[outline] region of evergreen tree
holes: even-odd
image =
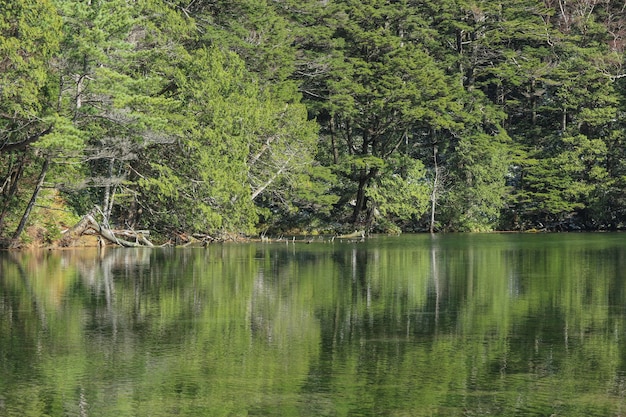
[[[353,199],[352,222],[371,225],[380,202],[374,200],[376,193],[368,193],[368,188],[380,180],[384,172],[390,172],[387,167],[388,160],[400,150],[423,145],[422,134],[434,127],[446,128],[455,123],[449,115],[458,110],[449,93],[448,80],[422,46],[413,41],[410,30],[416,17],[408,8],[401,5],[375,1],[361,2],[344,1],[335,3],[324,8],[319,22],[333,28],[326,39],[308,39],[309,46],[326,43],[326,47],[311,51],[312,69],[324,62],[328,67],[321,80],[316,77],[303,78],[305,95],[316,101],[320,109],[318,120],[323,123],[328,142],[325,146],[335,168],[343,177],[343,186],[340,192],[344,197],[343,203]]]
[[[117,220],[132,225],[137,221],[137,195],[128,182],[136,179],[137,170],[132,166],[147,147],[173,142],[180,129],[177,102],[161,93],[168,88],[172,76],[171,65],[168,60],[187,56],[179,44],[164,39],[159,29],[158,16],[167,15],[172,37],[177,33],[182,41],[186,32],[179,27],[186,26],[177,21],[177,15],[161,4],[155,5],[148,1],[130,4],[124,1],[111,1],[69,2],[59,0],[59,8],[64,19],[65,37],[63,43],[64,54],[59,61],[61,80],[60,111],[81,133],[88,144],[81,156],[84,162],[82,178],[65,184],[65,188],[74,195],[74,201],[81,202],[80,210],[87,211],[95,204],[100,205],[104,224],[108,224],[113,210],[117,204]],[[160,9],[157,16],[155,6]],[[119,202],[116,197],[125,199]]]
[[[15,150],[22,150],[52,130],[52,122],[48,119],[54,116],[55,81],[51,60],[55,55],[59,48],[61,23],[51,2],[46,0],[33,2],[19,1],[4,1],[0,2],[0,64],[0,151],[2,155]]]
[[[615,80],[612,75],[614,63],[605,27],[596,24],[591,13],[584,19],[581,15],[574,23],[568,15],[561,14],[556,26],[561,32],[553,38],[552,54],[543,59],[543,75],[535,78],[534,91],[529,89],[524,96],[533,98],[524,106],[531,115],[531,123],[518,123],[520,133],[512,132],[516,136],[525,156],[524,160],[520,161],[512,208],[519,222],[512,227],[545,227],[550,229],[597,228],[605,221],[592,219],[606,217],[601,214],[607,192],[614,182],[608,169],[607,141],[618,117],[617,106],[619,100],[614,87]],[[520,132],[524,126],[528,126],[525,133]]]
[[[624,142],[624,6],[612,1],[497,0],[468,1],[298,0],[185,2],[174,0],[0,1],[0,234],[18,236],[25,227],[39,197],[57,195],[56,186],[80,213],[99,205],[103,221],[150,227],[165,233],[213,233],[238,231],[319,229],[349,223],[373,230],[490,230],[496,228],[598,229],[624,227],[626,174]]]
[[[250,140],[259,108],[256,86],[247,74],[242,62],[235,54],[222,52],[218,47],[200,49],[191,54],[188,60],[180,63],[179,71],[174,81],[176,86],[175,96],[181,103],[179,110],[189,121],[185,135],[170,145],[158,148],[148,154],[150,166],[143,169],[139,183],[142,204],[150,215],[144,219],[147,223],[172,232],[209,232],[223,229],[227,231],[239,230],[248,232],[252,230],[256,217],[247,181],[246,163]]]
[[[61,22],[51,2],[43,0],[34,2],[18,1],[0,1],[0,237],[6,233],[7,223],[21,223],[13,234],[14,238],[19,237],[42,185],[21,189],[20,184],[34,177],[45,178],[49,165],[49,155],[45,152],[33,150],[33,145],[51,133],[57,123],[55,99],[56,92],[54,68],[51,63],[59,48]],[[25,203],[29,198],[30,202],[25,209]]]

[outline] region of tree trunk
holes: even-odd
[[[536,92],[535,79],[531,80],[530,96],[531,118],[531,122],[532,126],[536,126],[537,122],[537,97]]]
[[[39,193],[43,185],[50,163],[51,156],[46,156],[42,166],[42,169],[40,173],[39,178],[30,200],[19,224],[12,238],[14,242],[18,240],[23,231],[28,220],[30,214],[34,206]]]
[[[331,143],[333,160],[333,164],[338,165],[339,155],[337,147],[335,135],[336,135],[335,130],[335,125],[334,116],[331,116],[331,119],[329,124],[330,128]]]
[[[17,167],[12,167],[10,171],[7,175],[5,183],[9,188],[7,193],[5,193],[4,202],[2,209],[0,213],[0,231],[2,231],[6,214],[7,214],[10,203],[13,198],[17,192],[18,188],[18,184],[21,177],[23,173],[26,163],[26,157],[23,153],[18,163]]]
[[[147,231],[119,231],[115,232],[107,227],[104,227],[97,222],[94,217],[95,210],[92,210],[89,214],[85,215],[66,235],[66,239],[72,240],[79,236],[88,229],[93,229],[98,235],[107,240],[118,245],[126,247],[142,247],[144,246],[151,247],[155,246],[145,237],[150,233]],[[135,239],[135,242],[124,239],[116,236],[116,233]]]
[[[367,199],[366,192],[369,185],[371,179],[375,177],[378,173],[378,168],[371,168],[369,171],[365,168],[360,170],[359,177],[359,183],[357,191],[356,203],[354,208],[353,215],[353,223],[358,223],[359,218],[361,214],[367,207]]]
[[[113,193],[114,187],[111,186],[111,181],[113,176],[114,158],[110,158],[108,161],[108,177],[109,181],[107,181],[104,188],[103,205],[103,222],[105,225],[109,225],[110,216],[112,211],[113,199],[112,195]]]
[[[19,142],[11,143],[6,143],[0,146],[0,153],[7,153],[18,150],[23,150],[27,148],[31,144],[37,141],[42,137],[52,132],[53,128],[52,125],[46,129],[42,131],[32,135],[26,138]]]
[[[429,230],[431,234],[434,233],[435,223],[435,216],[437,197],[439,185],[439,169],[437,161],[437,146],[433,146],[434,173],[433,187],[431,197],[431,211],[430,226]]]
[[[360,215],[364,208],[365,208],[366,202],[365,203],[366,198],[365,193],[368,181],[367,169],[361,169],[359,176],[359,182],[357,192],[356,201],[353,212],[353,217],[352,219],[353,223],[357,223]]]
[[[291,159],[291,156],[280,168],[277,172],[262,185],[252,192],[251,199],[253,201],[270,185],[280,176],[287,167]]]

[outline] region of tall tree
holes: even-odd
[[[310,99],[318,101],[321,109],[318,119],[323,122],[330,141],[326,146],[338,171],[345,177],[346,188],[341,192],[353,199],[352,222],[371,224],[376,208],[374,194],[368,195],[368,189],[385,172],[388,159],[402,149],[421,145],[423,133],[435,128],[448,128],[455,122],[448,116],[458,110],[450,92],[449,81],[421,45],[413,41],[411,29],[415,23],[415,16],[405,5],[374,1],[363,2],[341,1],[325,7],[320,22],[332,28],[332,33],[327,32],[327,49],[319,52],[327,54],[325,59],[328,66],[321,83],[313,77],[305,78],[304,91],[308,93]],[[321,42],[310,38],[310,46]]]
[[[527,114],[532,114],[531,123],[517,123],[517,131],[512,131],[524,151],[525,158],[520,164],[511,209],[525,220],[518,227],[577,228],[598,228],[605,221],[592,220],[603,211],[600,207],[608,207],[606,196],[615,183],[609,168],[607,149],[618,118],[618,97],[614,83],[619,78],[620,65],[615,64],[617,56],[612,44],[616,38],[609,36],[608,27],[597,23],[596,16],[606,5],[598,3],[598,8],[588,2],[576,2],[567,6],[564,1],[551,4],[558,12],[558,19],[549,19],[553,32],[550,55],[545,54],[536,67],[543,68],[541,76],[533,79],[533,83],[524,95],[529,100],[521,103],[520,108],[525,108]]]
[[[61,22],[51,2],[46,0],[32,2],[20,1],[0,1],[0,185],[0,235],[5,227],[7,218],[10,214],[22,211],[23,204],[32,194],[32,190],[25,190],[22,197],[19,185],[24,176],[36,176],[37,168],[30,170],[32,164],[42,161],[43,167],[47,170],[47,157],[38,152],[33,152],[32,145],[53,131],[56,118],[55,107],[55,75],[51,62],[59,48]],[[27,214],[20,221],[25,222]]]
[[[168,66],[155,21],[154,6],[149,2],[141,2],[131,5],[124,1],[107,1],[74,2],[59,0],[59,8],[63,16],[65,33],[63,46],[65,53],[59,63],[61,78],[60,110],[85,135],[88,145],[83,154],[83,160],[88,168],[83,185],[93,201],[101,206],[105,225],[109,221],[117,190],[131,174],[130,161],[137,159],[144,148],[151,145],[172,141],[176,130],[172,110],[176,103],[158,93],[166,88],[169,81],[165,76]],[[170,24],[177,26],[176,14],[168,13],[168,7],[161,7],[160,14],[169,16]],[[177,43],[170,43],[171,55],[181,53]],[[155,65],[161,65],[161,73],[155,71]]]
[[[61,22],[51,2],[47,0],[41,0],[36,2],[16,1],[0,1],[0,69],[0,152],[4,154],[16,150],[21,150],[51,131],[51,122],[45,117],[54,115],[55,106],[51,105],[54,98],[53,73],[50,63],[59,48]]]
[[[301,103],[302,98],[292,77],[296,52],[296,29],[288,19],[281,3],[264,1],[237,0],[206,3],[197,2],[185,7],[186,13],[195,19],[200,30],[198,45],[217,46],[235,52],[243,61],[258,83],[259,99],[265,101],[259,116],[264,121],[256,133],[256,139],[250,142],[250,153],[248,159],[248,176],[254,202],[264,213],[262,221],[271,223],[281,217],[290,218],[292,222],[312,211],[324,214],[336,199],[329,191],[329,183],[333,180],[328,170],[313,159],[317,151],[317,123],[308,120],[307,109]]]
[[[155,150],[160,157],[150,156],[150,171],[142,171],[142,178],[139,183],[143,201],[152,218],[148,222],[164,222],[174,231],[211,232],[218,230],[235,230],[250,231],[256,218],[247,182],[246,160],[248,155],[248,143],[259,108],[256,98],[257,91],[253,82],[248,76],[241,60],[234,53],[225,53],[216,47],[208,49],[201,49],[191,54],[188,61],[182,62],[181,70],[175,80],[176,89],[174,93],[184,106],[180,109],[190,120],[186,135],[173,144],[160,150]]]

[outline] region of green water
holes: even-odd
[[[569,234],[545,235],[491,234],[379,237],[360,242],[218,245],[205,249],[126,249],[0,253],[0,416],[621,416],[626,415],[626,234]]]

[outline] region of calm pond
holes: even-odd
[[[217,245],[204,249],[119,249],[0,253],[0,416],[560,416],[626,416],[626,234],[495,234],[376,236],[362,242],[265,243]]]

